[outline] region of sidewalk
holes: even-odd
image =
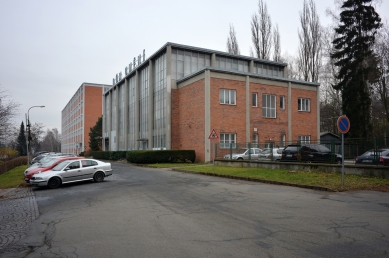
[[[39,215],[36,199],[31,187],[23,187],[21,188],[0,189],[0,250],[3,250],[7,246],[24,238],[31,222],[35,220]]]

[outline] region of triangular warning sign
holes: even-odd
[[[218,136],[215,130],[216,129],[213,129],[208,138],[211,139],[218,139]]]

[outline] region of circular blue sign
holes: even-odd
[[[350,127],[350,122],[348,118],[346,117],[348,116],[342,115],[344,116],[340,116],[337,121],[337,126],[339,131],[343,134],[347,133],[349,131]]]

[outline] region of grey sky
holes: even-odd
[[[30,121],[41,123],[47,128],[56,128],[61,132],[61,112],[80,85],[84,82],[107,84],[112,84],[112,78],[121,71],[137,56],[145,49],[147,58],[167,42],[171,42],[222,51],[226,51],[226,42],[229,30],[229,24],[233,23],[242,55],[249,55],[251,43],[250,24],[252,15],[257,11],[258,0],[200,0],[194,1],[172,0],[159,1],[153,0],[136,1],[130,0],[68,0],[64,1],[54,0],[0,0],[0,89],[9,91],[15,101],[21,103],[20,114],[14,122],[18,127],[23,120],[29,107],[37,105],[46,105],[43,109],[35,108],[30,110]],[[281,53],[295,54],[298,44],[299,12],[302,8],[303,0],[266,0],[273,25],[278,23],[281,39]],[[327,7],[334,8],[334,2],[330,0],[315,0],[322,25],[328,25],[331,20],[324,14]],[[389,0],[384,0],[376,9],[384,21],[389,17]]]

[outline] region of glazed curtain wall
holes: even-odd
[[[166,127],[166,109],[167,105],[166,100],[166,54],[163,54],[157,58],[154,63],[154,78],[153,93],[154,105],[153,130],[153,134],[152,149],[162,149],[166,148],[166,135],[165,131]]]

